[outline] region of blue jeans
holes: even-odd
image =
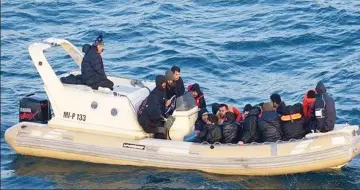
[[[195,142],[196,138],[198,135],[199,134],[195,131],[193,131],[193,132],[185,136],[184,139],[185,142]]]

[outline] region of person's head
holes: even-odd
[[[273,102],[273,107],[276,108],[278,108],[281,102],[281,98],[279,94],[274,93],[274,95],[273,93],[270,97],[272,104]]]
[[[252,108],[252,105],[250,104],[246,104],[243,110],[244,115],[246,118],[248,114]]]
[[[208,124],[210,124],[217,125],[218,123],[218,117],[217,116],[213,114],[209,114],[208,117]]]
[[[208,116],[209,114],[206,108],[204,108],[200,110],[200,115],[203,122],[206,123],[208,122]]]
[[[306,98],[316,98],[316,92],[314,90],[310,90],[308,91],[306,96],[308,97]]]
[[[93,44],[93,46],[95,46],[97,50],[97,53],[101,54],[99,53],[103,52],[104,48],[104,46],[103,37],[101,33],[97,38]]]
[[[316,86],[316,92],[320,94],[325,94],[327,90],[323,82],[321,81],[320,80]]]
[[[173,66],[171,69],[172,72],[174,76],[174,80],[176,81],[179,80],[180,76],[180,68],[177,66]]]
[[[191,89],[194,98],[195,98],[201,95],[201,92],[199,84],[196,83],[192,85],[190,91]]]
[[[174,80],[174,76],[172,71],[169,69],[167,71],[166,69],[165,75],[167,82],[168,85],[171,85],[172,84]]]
[[[236,115],[235,114],[231,112],[227,112],[225,115],[225,121],[230,123],[235,121],[236,119]]]
[[[157,75],[155,80],[156,84],[156,88],[158,88],[160,90],[165,90],[166,86],[166,79],[165,77],[161,75]]]
[[[220,104],[219,106],[219,110],[218,110],[221,117],[224,117],[226,113],[227,113],[229,109],[227,105],[225,104]]]
[[[274,111],[274,108],[272,103],[270,102],[266,102],[268,103],[263,103],[261,106],[261,108],[263,112],[267,112]]]

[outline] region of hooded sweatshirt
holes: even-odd
[[[324,113],[324,117],[322,118],[316,116],[316,129],[320,131],[321,132],[327,132],[333,130],[336,122],[336,114],[335,103],[328,93],[326,93],[326,88],[323,82],[320,81],[317,85],[316,88],[317,94],[315,102],[314,110],[325,109],[323,113]]]
[[[208,112],[206,108],[204,108],[200,110],[198,116],[198,118],[195,124],[195,131],[203,131],[206,124],[202,119],[202,115],[204,114],[208,114]]]
[[[200,108],[206,108],[206,104],[203,92],[200,89],[200,88],[199,84],[196,83],[191,86],[191,91],[195,91],[199,94],[197,95],[199,96],[195,97],[195,101],[199,109]]]
[[[160,85],[165,82],[166,82],[166,80],[164,76],[160,75],[156,76],[156,86],[151,92],[147,98],[143,101],[139,108],[138,112],[138,116],[147,117],[150,121],[155,122],[159,121],[159,120],[163,121],[162,117],[164,113],[165,109],[165,89]]]

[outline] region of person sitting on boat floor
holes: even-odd
[[[224,120],[225,116],[225,115],[227,112],[231,112],[235,114],[236,118],[235,121],[238,122],[242,121],[243,119],[241,111],[235,107],[230,105],[224,104],[220,104],[219,107],[218,111],[216,115],[218,116],[219,120],[219,124],[222,124]]]
[[[189,85],[188,89],[191,89],[188,91],[191,91],[193,95],[193,96],[195,99],[196,105],[199,107],[197,108],[203,109],[201,108],[206,108],[206,105],[204,93],[200,90],[200,88],[199,84],[195,83],[191,85]]]
[[[316,119],[316,129],[321,132],[325,132],[332,131],[334,128],[336,121],[336,114],[335,103],[332,97],[327,93],[327,89],[322,81],[318,82],[318,83],[316,87],[317,94],[315,103],[314,107],[314,111]]]
[[[222,130],[222,138],[221,142],[224,143],[237,143],[237,138],[239,127],[237,123],[236,122],[236,115],[232,112],[226,112],[224,118],[223,124],[221,125],[220,126]]]
[[[242,144],[256,142],[261,142],[261,140],[259,130],[257,124],[258,118],[261,114],[261,108],[258,106],[253,106],[246,118],[244,119],[243,126],[243,130],[240,136],[240,141],[237,143],[241,145]]]
[[[103,52],[104,48],[103,38],[101,34],[100,34],[93,44],[91,46],[87,44],[83,46],[83,51],[85,54],[83,58],[81,66],[81,70],[82,82],[87,85],[96,90],[100,87],[104,87],[113,90],[114,83],[110,80],[107,77],[104,70],[103,60],[101,54]]]
[[[197,120],[195,124],[195,131],[199,131],[199,132],[203,131],[205,126],[208,122],[208,118],[209,114],[207,109],[205,108],[204,108],[200,110],[198,115],[200,119]]]
[[[257,122],[262,142],[275,142],[282,139],[282,131],[280,123],[280,118],[278,114],[274,108],[272,102],[267,102],[269,103],[264,103],[262,106],[262,112],[261,117],[258,118],[258,122]]]
[[[146,133],[154,133],[154,138],[166,139],[167,138],[165,129],[164,124],[164,116],[163,116],[165,108],[165,90],[167,81],[165,77],[159,74],[156,78],[156,86],[151,92],[148,97],[144,100],[139,107],[137,114],[139,123],[142,127]]]
[[[177,96],[175,97],[177,98],[181,96],[185,93],[185,90],[184,83],[181,77],[180,76],[180,68],[176,66],[173,66],[171,69],[171,71],[173,75],[173,82],[172,84],[167,91],[167,99],[169,99],[173,96]]]
[[[208,117],[208,122],[205,126],[204,131],[200,132],[199,136],[197,138],[196,142],[203,142],[205,141],[211,144],[213,144],[216,142],[220,142],[222,138],[222,133],[221,129],[218,125],[218,120],[217,116],[213,114],[209,114]]]
[[[272,104],[273,102],[273,107],[275,108],[278,114],[283,115],[285,107],[286,107],[286,105],[281,99],[280,95],[275,93],[270,96],[270,97]]]
[[[243,118],[244,120],[247,116],[249,112],[252,108],[252,105],[251,104],[247,104],[244,106],[243,113]]]
[[[289,105],[285,107],[284,114],[281,116],[280,121],[281,126],[283,133],[283,139],[281,140],[287,141],[291,139],[302,139],[306,134],[306,132],[304,128],[304,119],[302,115],[301,116],[302,108],[302,107],[294,105],[294,106]]]
[[[189,142],[194,142],[199,134],[203,131],[205,127],[208,122],[208,116],[209,114],[206,108],[202,108],[198,113],[198,118],[195,123],[195,130],[191,133],[187,135],[184,137],[184,141]]]

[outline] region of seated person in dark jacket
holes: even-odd
[[[198,113],[200,114],[198,114],[198,118],[195,124],[195,131],[199,131],[199,132],[204,130],[204,128],[208,121],[208,116],[209,114],[206,108],[201,109]]]
[[[284,115],[281,116],[281,121],[280,123],[282,128],[283,134],[283,141],[287,141],[291,139],[299,139],[303,138],[306,134],[306,132],[304,128],[304,118],[301,114],[302,110],[302,107],[295,106],[286,106],[285,110]]]
[[[201,108],[206,108],[206,104],[204,95],[202,91],[201,92],[199,84],[196,83],[190,86],[190,91],[192,92],[193,96],[195,99],[196,105],[199,107],[197,108],[203,109]]]
[[[336,122],[336,114],[335,103],[331,96],[326,92],[326,88],[324,84],[320,81],[317,85],[316,88],[317,94],[314,107],[314,111],[316,119],[316,129],[321,132],[327,132],[333,130]]]
[[[274,108],[273,107],[272,103],[268,102],[270,103],[264,103],[262,106],[262,112],[261,116],[258,120],[258,127],[260,132],[261,138],[263,142],[275,142],[282,139],[282,133],[280,123],[280,118],[278,114]]]
[[[273,106],[276,110],[279,113],[277,114],[283,115],[284,113],[284,111],[286,106],[285,104],[281,99],[280,95],[275,93],[276,94],[272,94],[270,97],[271,100],[273,104]]]
[[[81,66],[81,70],[82,82],[87,85],[94,89],[98,89],[100,87],[104,87],[113,90],[114,83],[110,80],[107,77],[104,70],[103,60],[102,59],[101,54],[103,50],[104,46],[102,35],[99,35],[99,36],[93,44],[92,46],[86,45],[84,45],[83,50],[85,54],[83,58]]]
[[[185,93],[185,90],[184,83],[181,77],[180,76],[180,68],[176,66],[173,66],[171,69],[171,74],[173,74],[173,81],[170,87],[167,91],[167,99],[169,99],[173,96],[175,95],[176,97],[177,98],[181,96]]]
[[[164,76],[156,76],[156,86],[151,92],[147,98],[143,101],[139,107],[137,115],[138,115],[138,121],[146,133],[155,133],[155,138],[159,138],[166,139],[166,132],[164,126],[164,116],[163,116],[165,108],[165,96],[166,80]]]
[[[222,138],[221,142],[224,143],[237,143],[237,139],[238,129],[239,127],[236,122],[236,118],[235,114],[231,112],[227,112],[226,114],[225,112],[225,116],[223,124],[221,125],[220,126],[222,130]]]
[[[239,141],[238,144],[242,144],[254,142],[261,142],[260,135],[257,124],[258,117],[261,112],[261,110],[259,107],[255,106],[250,110],[250,111],[243,123],[243,130]]]
[[[246,118],[249,112],[252,108],[252,105],[251,104],[247,104],[244,106],[243,113],[243,118]]]
[[[201,132],[197,139],[197,142],[203,142],[205,141],[211,144],[213,144],[216,142],[220,142],[222,138],[222,133],[221,129],[218,125],[218,119],[215,115],[211,114],[208,117],[208,124],[205,126],[204,131]]]

